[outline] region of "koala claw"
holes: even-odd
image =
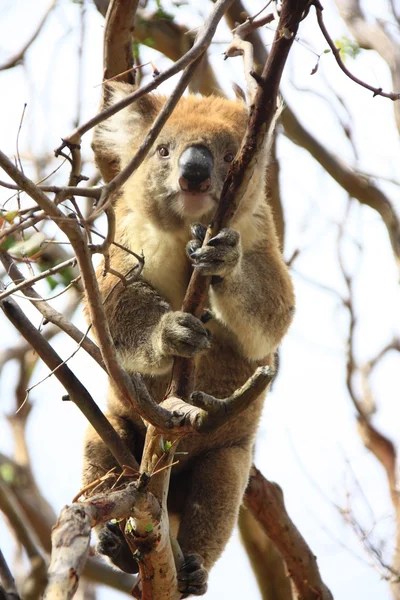
[[[109,557],[113,564],[126,573],[138,573],[138,565],[132,555],[132,553],[117,523],[108,522],[102,528],[99,533],[99,538],[96,549],[98,553]]]
[[[204,275],[220,276],[224,277],[237,266],[241,256],[240,239],[239,233],[232,229],[226,228],[220,231],[217,235],[210,239],[206,246],[201,247],[200,242],[196,239],[190,241],[187,246],[187,252],[190,258],[193,262],[193,267]]]
[[[210,333],[203,325],[200,320],[190,314],[179,311],[166,313],[161,320],[161,351],[164,356],[180,356],[190,358],[202,351],[210,348]]]
[[[203,566],[203,560],[200,555],[193,553],[185,556],[185,561],[178,573],[178,589],[183,594],[181,598],[186,598],[190,595],[201,595],[205,594],[207,590],[208,572]]]
[[[191,226],[191,232],[194,238],[200,242],[202,243],[204,240],[206,234],[207,228],[207,227],[200,223],[196,223]]]

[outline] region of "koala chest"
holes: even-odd
[[[185,255],[184,248],[176,244],[161,244],[157,245],[150,243],[143,248],[145,260],[145,265],[143,271],[143,278],[153,287],[167,300],[173,310],[180,310],[189,280],[190,276],[191,268]]]
[[[142,274],[144,279],[168,302],[173,310],[180,310],[192,270],[185,249],[189,236],[182,232],[177,234],[170,232],[163,232],[148,223],[130,219],[129,226],[124,229],[129,231],[129,239],[126,235],[125,242],[135,253],[144,255],[144,266]]]

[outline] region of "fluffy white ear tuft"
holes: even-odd
[[[109,180],[110,176],[107,171],[112,170],[112,176],[116,174],[132,152],[142,140],[144,133],[151,125],[164,103],[164,99],[153,95],[146,95],[127,107],[119,111],[111,117],[98,125],[95,129],[92,146],[95,153],[95,157],[105,180]],[[124,99],[135,91],[136,87],[125,83],[111,82],[104,86],[103,107],[111,106]]]

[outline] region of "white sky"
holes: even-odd
[[[346,293],[336,258],[337,227],[346,213],[347,196],[308,154],[280,135],[279,144],[282,190],[287,225],[286,256],[298,247],[304,249],[295,264],[294,279],[297,297],[297,315],[282,348],[280,376],[267,399],[256,448],[256,463],[266,476],[283,486],[288,512],[318,558],[323,579],[338,600],[386,600],[391,598],[387,583],[381,579],[335,507],[350,505],[389,561],[394,539],[394,525],[384,473],[358,439],[353,410],[344,385],[345,375],[344,355],[348,318],[336,296],[308,282],[306,278]],[[343,76],[330,54],[322,56],[317,75],[309,76],[317,57],[302,44],[308,42],[318,54],[327,47],[318,31],[314,15],[310,14],[300,31],[283,84],[284,95],[300,119],[316,137],[350,164],[372,174],[399,179],[399,143],[390,100],[373,97]],[[71,129],[76,110],[76,56],[79,8],[69,0],[60,0],[44,31],[27,56],[26,64],[0,74],[0,149],[14,156],[15,142],[24,102],[28,105],[19,145],[27,174],[36,177],[29,164],[29,154],[49,154]],[[356,357],[362,362],[373,356],[395,333],[400,334],[398,314],[399,299],[398,276],[384,226],[376,212],[353,203],[346,229],[346,265],[356,273],[355,282],[357,316]],[[61,402],[62,388],[52,377],[30,394],[34,407],[29,423],[28,434],[36,479],[57,512],[72,498],[80,486],[80,466],[85,420],[73,404]],[[235,533],[222,558],[212,572],[206,600],[260,598],[246,559]],[[29,36],[47,6],[47,0],[2,0],[0,7],[0,62],[17,50]],[[101,77],[103,19],[90,2],[87,9],[82,102],[82,121],[91,116],[97,109]],[[389,354],[375,372],[372,382],[379,409],[374,422],[397,443],[400,412],[398,398],[398,356]],[[12,364],[5,367],[0,380],[0,452],[12,453],[12,441],[4,415],[13,410],[13,387],[17,368]],[[106,384],[104,375],[81,350],[69,363],[99,403],[104,406]],[[363,51],[356,61],[349,60],[347,65],[363,79],[389,90],[391,85],[388,69],[374,53]],[[223,62],[221,55],[225,45],[214,44],[212,62],[221,82],[242,81],[240,60]],[[179,19],[193,27],[212,4],[196,1],[183,8]],[[324,17],[334,40],[346,32],[331,3],[326,1]],[[346,121],[350,122],[358,154],[357,161],[331,107]],[[10,534],[0,516],[1,548],[12,563],[13,547]],[[18,338],[2,317],[0,348],[9,346]],[[63,358],[72,353],[76,344],[59,335],[53,343]],[[381,186],[399,210],[399,187],[383,181]],[[350,112],[350,120],[327,87],[326,81],[343,97]],[[384,8],[368,1],[369,12],[384,17]],[[315,90],[330,100],[330,104],[313,93],[297,91],[294,86]],[[246,3],[255,13],[265,4],[260,0]],[[32,381],[39,381],[48,371],[39,366]],[[229,32],[222,26],[217,39],[229,41]],[[169,61],[156,55],[157,68],[163,69]],[[84,141],[86,155],[91,162],[89,134]],[[107,590],[100,598],[115,599],[119,594]],[[67,180],[65,167],[56,181],[62,184]],[[0,189],[0,204],[11,195]],[[88,162],[84,171],[89,176],[94,167]],[[77,316],[76,323],[84,329],[83,316]],[[29,314],[39,323],[35,310],[29,307]],[[360,256],[354,241],[362,244],[363,252]],[[160,89],[168,93],[170,82]],[[372,519],[364,495],[374,514]],[[60,310],[63,298],[55,303]]]

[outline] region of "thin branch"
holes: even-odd
[[[23,60],[26,52],[37,38],[41,32],[46,22],[49,15],[55,6],[56,4],[56,0],[53,0],[46,11],[38,25],[36,29],[31,36],[24,45],[15,55],[11,57],[2,64],[0,64],[0,71],[12,68],[20,64]]]
[[[50,370],[54,371],[57,378],[67,391],[70,399],[75,403],[95,429],[110,451],[120,465],[129,465],[136,469],[138,468],[136,461],[115,430],[98,407],[86,389],[53,349],[27,318],[13,299],[9,297],[0,303],[0,307],[14,326],[32,346]]]
[[[361,48],[375,50],[386,62],[390,70],[392,79],[392,84],[394,89],[400,89],[400,45],[393,35],[382,24],[378,19],[372,22],[366,18],[361,8],[359,0],[336,0],[336,4],[342,17],[354,38]],[[395,117],[398,131],[400,132],[400,103],[394,103],[394,109]],[[396,17],[393,5],[392,10],[394,18]]]
[[[0,580],[3,586],[4,591],[7,595],[7,600],[20,600],[15,581],[13,576],[9,568],[1,549],[0,550]]]
[[[77,344],[83,337],[83,333],[72,323],[66,317],[64,308],[64,314],[60,313],[51,306],[44,300],[40,296],[33,288],[29,287],[24,292],[27,298],[31,298],[37,301],[33,304],[41,313],[45,319],[58,327],[72,338]],[[24,278],[22,274],[15,263],[8,254],[0,252],[0,260],[7,271],[8,275],[12,278],[14,282],[20,281]],[[83,349],[105,370],[105,366],[99,348],[92,340],[86,338],[82,344]]]
[[[229,6],[232,4],[233,0],[218,0],[213,10],[204,23],[200,34],[191,49],[174,64],[163,72],[156,75],[153,81],[142,87],[115,104],[102,111],[83,125],[76,129],[64,139],[63,143],[57,151],[71,144],[80,144],[81,137],[87,132],[98,124],[139,99],[155,89],[162,83],[185,68],[199,58],[200,58],[211,42],[217,26]]]
[[[28,279],[23,279],[23,281],[6,290],[6,291],[0,294],[0,302],[9,296],[16,292],[24,289],[31,286],[41,280],[58,273],[63,270],[69,267],[74,267],[77,262],[76,258],[74,257],[56,265],[56,266],[50,268]]]
[[[72,196],[76,196],[89,197],[95,199],[100,199],[101,189],[103,188],[97,187],[82,187],[66,186],[62,187],[58,186],[54,186],[38,185],[37,187],[44,192],[49,192],[62,195],[66,199]],[[8,189],[17,190],[22,191],[17,185],[2,181],[0,181],[0,186],[4,187]]]
[[[339,50],[330,36],[325,25],[322,14],[323,8],[319,1],[320,0],[313,0],[312,4],[315,6],[318,23],[322,33],[329,46],[340,69],[353,81],[359,85],[373,92],[373,96],[380,96],[391,99],[392,101],[396,101],[400,99],[400,92],[385,92],[380,88],[372,86],[361,80],[352,74],[341,59]]]
[[[28,525],[21,510],[18,502],[14,494],[0,476],[0,507],[8,519],[19,541],[25,550],[31,564],[31,571],[25,583],[22,597],[32,600],[40,595],[46,583],[46,564],[40,544],[35,535]]]

